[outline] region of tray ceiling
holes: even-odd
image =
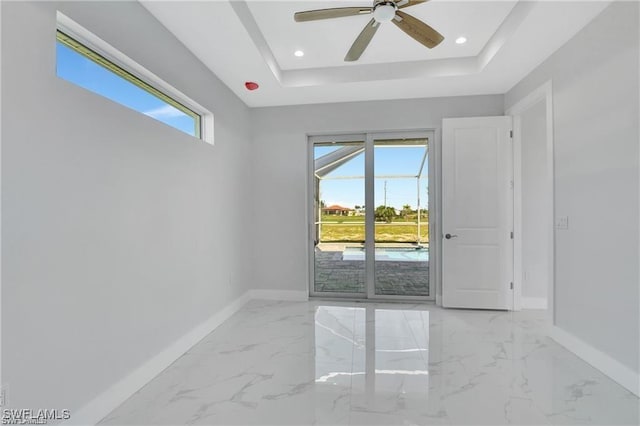
[[[370,17],[358,16],[322,21],[295,23],[293,12],[309,9],[368,5],[366,1],[221,1],[142,1],[146,8],[249,106],[265,106],[354,101],[505,93],[587,24],[608,5],[609,1],[468,1],[434,0],[404,10],[429,24],[445,36],[445,42],[431,50],[426,49],[391,24],[383,24],[359,62],[343,63],[343,56]],[[243,87],[246,81],[259,82],[260,89],[249,92]],[[467,37],[467,43],[460,45],[454,43],[459,36]],[[304,56],[294,57],[295,50],[303,50]]]

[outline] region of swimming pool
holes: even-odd
[[[428,248],[416,248],[410,247],[404,248],[400,247],[388,248],[381,248],[379,247],[375,249],[375,257],[376,261],[390,261],[413,262],[428,262],[429,258],[429,253]],[[342,256],[342,260],[349,261],[365,261],[365,255],[364,248],[356,247],[346,247],[343,252]]]

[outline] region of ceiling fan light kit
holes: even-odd
[[[444,40],[443,36],[431,27],[418,19],[399,10],[411,6],[423,3],[429,0],[400,0],[396,1],[386,0],[374,0],[373,7],[351,7],[335,8],[296,12],[293,19],[297,22],[303,22],[369,14],[373,14],[373,18],[369,21],[353,43],[344,60],[348,62],[358,60],[372,39],[381,23],[392,22],[404,32],[429,49],[434,48]]]
[[[374,6],[373,11],[374,19],[378,22],[389,22],[395,17],[397,9],[397,5],[392,1],[381,1]]]

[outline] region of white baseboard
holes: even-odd
[[[251,299],[250,292],[245,292],[243,295],[183,336],[138,368],[91,401],[79,410],[72,413],[72,417],[63,424],[70,425],[95,425],[132,395],[140,389],[211,332],[236,312]]]
[[[546,310],[548,306],[546,298],[526,297],[522,297],[522,308],[525,309]]]
[[[250,298],[253,299],[271,300],[292,301],[309,301],[308,291],[288,290],[265,290],[255,289],[249,291]]]
[[[550,337],[558,343],[621,385],[634,394],[640,397],[640,374],[634,371],[608,355],[602,352],[569,333],[556,326],[552,326],[550,333]]]

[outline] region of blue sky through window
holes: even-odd
[[[320,186],[320,197],[328,206],[335,204],[351,208],[365,204],[364,171],[364,154],[363,152],[327,175],[327,177],[361,176],[361,179],[322,179]],[[396,175],[416,175],[419,171],[426,148],[422,146],[376,146],[374,152],[375,176]],[[414,210],[417,206],[418,184],[415,178],[375,178],[374,188],[375,206],[384,205],[384,192],[385,180],[387,188],[386,193],[387,205],[401,210],[403,205],[409,204]],[[419,183],[420,188],[421,208],[428,207],[428,160],[424,166]],[[330,146],[314,146],[314,159],[319,158],[336,149],[345,146],[338,144]]]
[[[91,91],[158,120],[190,135],[196,136],[195,127],[195,119],[155,96],[98,64],[67,46],[58,41],[56,46],[57,62],[57,75],[62,78]]]

